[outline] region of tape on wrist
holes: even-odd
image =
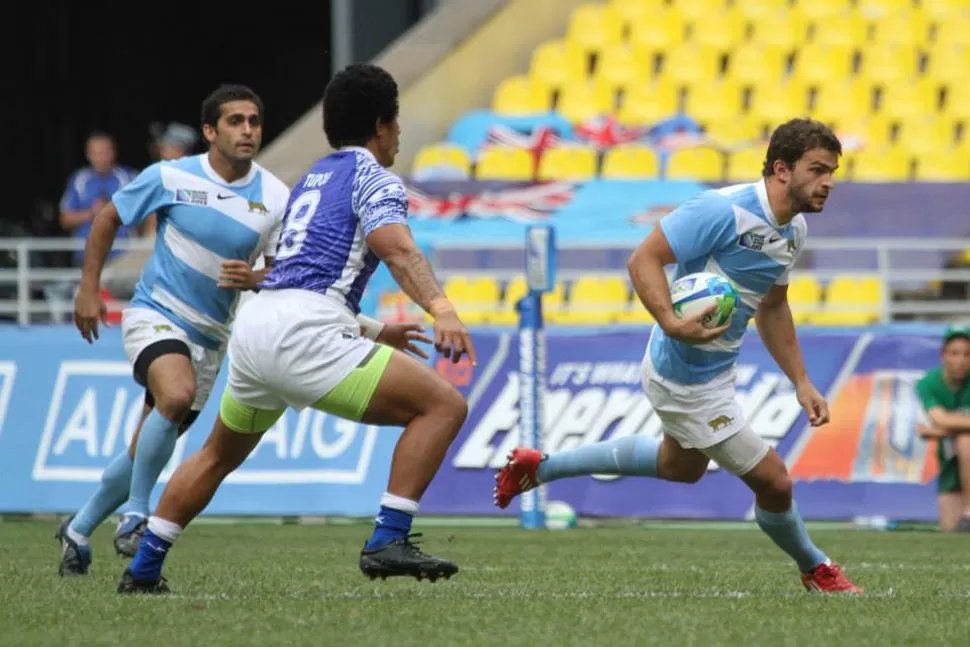
[[[455,312],[455,308],[448,298],[444,297],[440,297],[432,300],[429,306],[430,314],[435,317],[441,316],[441,315]]]
[[[361,327],[361,331],[364,336],[372,340],[376,340],[386,325],[385,323],[371,318],[361,314],[358,314],[356,318]]]

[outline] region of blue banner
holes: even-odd
[[[738,395],[754,429],[775,445],[790,467],[800,508],[807,518],[844,519],[859,515],[884,515],[898,519],[931,520],[936,518],[934,478],[937,470],[934,446],[915,437],[915,425],[922,415],[912,387],[916,379],[939,362],[940,328],[933,326],[893,327],[860,331],[805,329],[800,334],[809,373],[818,388],[829,397],[833,422],[817,430],[808,426],[791,388],[755,334],[746,337],[738,365]],[[85,344],[71,327],[6,328],[0,328],[0,512],[67,512],[76,510],[95,489],[104,465],[126,447],[139,419],[144,393],[133,381],[117,328],[107,329],[94,345]],[[373,515],[386,484],[391,456],[400,430],[353,423],[310,410],[289,412],[266,434],[255,452],[219,491],[206,513],[242,515]],[[640,390],[640,367],[646,330],[549,331],[547,336],[546,450],[554,451],[625,434],[660,434],[660,423]],[[458,388],[468,400],[471,414],[421,504],[423,514],[517,515],[517,506],[501,512],[492,505],[494,474],[517,441],[519,416],[518,339],[514,333],[474,332],[480,365],[435,360],[436,370]],[[650,479],[588,477],[550,483],[547,498],[569,502],[582,515],[741,519],[750,517],[753,498],[742,482],[714,466],[697,485],[673,484]],[[205,410],[180,445],[161,479],[164,483],[176,465],[201,447],[211,428],[225,381],[224,371]]]

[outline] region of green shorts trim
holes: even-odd
[[[333,389],[314,404],[313,408],[353,421],[360,421],[364,414],[393,354],[393,350],[389,347],[381,344],[375,344],[374,348],[355,369]]]
[[[393,354],[393,349],[377,343],[373,349],[358,366],[333,389],[312,405],[316,409],[356,422],[361,420],[368,407],[375,391]],[[240,403],[233,398],[227,387],[223,393],[220,408],[220,417],[229,428],[238,433],[263,433],[273,426],[285,411],[285,407],[274,410],[262,410]]]

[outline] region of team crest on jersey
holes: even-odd
[[[748,232],[740,236],[738,240],[738,245],[744,248],[750,249],[754,251],[762,251],[765,243],[765,235],[752,232]]]
[[[248,201],[248,207],[250,212],[256,212],[262,214],[268,214],[269,212],[268,208],[261,202]]]
[[[206,191],[186,189],[176,189],[175,194],[175,201],[177,202],[200,206],[207,206],[208,199],[208,195]]]
[[[797,245],[794,239],[788,239],[787,242],[787,251],[793,254],[797,251]]]

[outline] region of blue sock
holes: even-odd
[[[413,518],[418,510],[418,503],[386,492],[382,497],[380,510],[375,522],[375,527],[372,535],[365,545],[365,550],[376,550],[382,548],[397,539],[406,538],[410,532]]]
[[[129,501],[131,512],[147,517],[149,513],[149,502],[152,490],[165,466],[174,452],[178,435],[179,423],[170,421],[160,414],[157,409],[153,409],[143,426],[138,439],[132,473]]]
[[[825,554],[816,547],[808,536],[806,528],[794,502],[788,511],[781,513],[768,512],[756,506],[755,514],[758,525],[783,551],[793,558],[802,572],[810,571],[828,560]]]
[[[127,500],[131,484],[133,463],[126,448],[123,452],[110,462],[103,472],[98,489],[75,516],[70,525],[72,530],[85,537],[89,537],[98,525]]]
[[[551,454],[539,464],[537,475],[541,482],[547,482],[558,479],[583,475],[600,474],[657,477],[657,462],[660,440],[655,437],[642,435],[626,436],[583,446],[570,450]]]
[[[156,581],[160,578],[163,564],[172,543],[159,537],[148,528],[139,544],[136,554],[128,568],[136,580]]]

